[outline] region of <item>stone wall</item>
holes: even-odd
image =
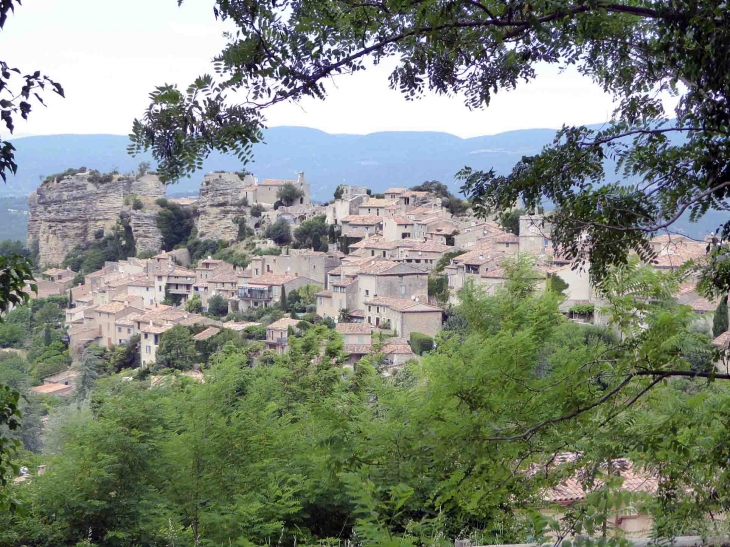
[[[138,181],[120,177],[109,183],[94,183],[89,180],[89,173],[87,172],[61,179],[42,183],[28,198],[30,213],[27,242],[30,249],[38,248],[40,266],[59,265],[63,261],[68,252],[76,246],[94,240],[94,233],[100,229],[107,231],[113,228],[125,207],[124,202],[126,196],[134,194],[142,198],[155,198],[164,195],[164,185],[153,175],[147,175]]]
[[[198,238],[231,241],[236,240],[238,233],[238,226],[235,221],[236,217],[249,216],[248,207],[243,207],[240,203],[244,195],[243,189],[254,184],[254,177],[246,176],[243,180],[236,173],[210,173],[204,177],[200,190],[200,198],[198,204],[199,215],[197,223]]]

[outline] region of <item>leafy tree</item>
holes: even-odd
[[[435,298],[437,303],[440,307],[444,307],[448,304],[450,296],[450,292],[448,284],[448,276],[441,274],[431,274],[428,278],[428,296]]]
[[[157,368],[167,368],[179,370],[191,370],[197,359],[197,354],[194,341],[190,332],[187,328],[181,325],[176,325],[171,329],[162,334],[156,356],[156,364]]]
[[[185,310],[189,312],[198,314],[202,313],[202,302],[200,296],[196,294],[189,298],[185,305]]]
[[[526,213],[523,209],[516,208],[512,208],[502,212],[498,215],[497,219],[502,229],[508,232],[519,236],[519,218]]]
[[[436,273],[441,273],[451,262],[455,258],[466,252],[466,251],[459,249],[454,249],[443,254],[435,264],[433,272]]]
[[[716,337],[728,330],[728,299],[727,296],[721,300],[717,308],[716,308],[713,320],[713,335]]]
[[[265,237],[274,241],[277,245],[282,246],[286,245],[292,242],[292,238],[290,226],[284,219],[280,219],[267,228],[265,233]]]
[[[100,237],[91,242],[85,243],[77,246],[69,252],[63,262],[63,266],[80,273],[87,274],[102,268],[107,261],[121,261],[136,254],[135,243],[131,227],[127,221],[120,221],[110,233],[105,236],[103,230]]]
[[[252,206],[250,212],[251,217],[258,218],[262,216],[262,214],[265,210],[266,209],[262,205],[257,203]]]
[[[222,295],[216,294],[208,299],[208,312],[212,315],[219,317],[223,317],[227,315],[229,307],[228,302]]]
[[[4,257],[19,256],[30,259],[31,257],[31,252],[19,241],[6,240],[2,240],[0,243],[0,256]]]
[[[293,246],[296,248],[310,248],[316,251],[322,250],[323,243],[326,251],[327,245],[328,226],[324,215],[320,215],[305,221],[294,231],[295,242]]]
[[[166,199],[162,198],[157,200],[157,205],[161,208],[157,215],[156,223],[162,234],[164,250],[169,251],[174,249],[181,244],[187,242],[194,227],[194,223],[192,211]]]
[[[141,178],[147,174],[150,170],[151,166],[151,162],[144,161],[139,164],[135,174],[137,179]]]
[[[335,190],[334,193],[334,199],[337,200],[341,199],[344,193],[344,186],[342,185],[338,185]]]
[[[84,351],[77,367],[79,374],[75,390],[75,396],[79,402],[83,402],[88,399],[95,385],[97,379],[99,378],[102,366],[102,362],[97,353],[93,351],[89,346]]]
[[[132,208],[135,210],[142,210],[144,206],[142,201],[138,198],[134,198],[134,199],[132,203]]]
[[[286,206],[290,206],[296,203],[301,199],[304,195],[303,191],[298,188],[294,185],[290,183],[286,183],[279,188],[277,192],[277,198]]]

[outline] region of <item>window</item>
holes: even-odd
[[[278,296],[279,292],[279,291],[278,287],[273,287],[273,294],[274,296]]]
[[[148,333],[144,333],[144,338],[147,339],[148,339]]]
[[[163,291],[163,287],[161,286],[158,287],[159,292],[162,292]]]
[[[374,250],[371,250],[371,256],[374,256],[375,253]]]
[[[401,285],[400,288],[400,290],[401,296],[405,296],[405,285]]]
[[[330,299],[329,302],[329,306],[332,307],[333,307],[333,299]]]
[[[151,346],[147,345],[146,348],[146,353],[149,354],[151,353]]]
[[[131,328],[127,328],[127,334],[131,334]]]
[[[364,342],[362,334],[357,336],[358,344],[363,344]]]
[[[121,333],[122,332],[122,328],[120,327],[118,327],[118,332]]]
[[[368,312],[371,312],[371,306],[368,306]]]
[[[149,292],[149,287],[146,287],[146,292]]]
[[[382,256],[385,257],[386,257],[386,251],[382,251]]]
[[[156,334],[154,336],[154,341],[155,345],[158,345],[159,343],[159,336],[160,335]]]
[[[508,242],[505,243],[506,248],[509,248],[510,247],[510,243]]]
[[[162,281],[162,276],[158,276],[158,281]]]
[[[319,302],[320,306],[323,306],[324,300],[324,298],[323,297],[319,297]]]
[[[544,238],[544,245],[545,247],[549,246],[550,242],[551,241],[547,238]]]
[[[365,296],[369,296],[370,293],[368,289],[365,289]]]

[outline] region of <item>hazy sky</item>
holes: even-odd
[[[222,34],[228,26],[214,19],[211,0],[188,0],[178,9],[176,0],[24,0],[23,4],[9,20],[0,35],[0,49],[6,62],[25,70],[41,69],[64,86],[67,99],[50,99],[47,109],[41,108],[32,113],[30,121],[17,123],[16,135],[71,133],[103,133],[128,134],[133,118],[140,116],[148,102],[148,93],[157,85],[174,82],[185,88],[197,75],[213,71],[209,61],[224,45]],[[442,131],[465,137],[496,133],[515,129],[603,122],[609,117],[613,107],[611,99],[589,81],[574,72],[560,74],[552,67],[541,67],[537,80],[496,96],[488,110],[469,111],[459,98],[429,96],[419,101],[408,102],[387,86],[388,66],[382,66],[351,76],[339,77],[326,101],[308,100],[300,104],[281,104],[267,111],[268,126],[293,125],[314,127],[331,133],[368,133],[378,131],[416,130]]]

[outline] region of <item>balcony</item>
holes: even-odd
[[[189,295],[193,293],[192,285],[176,284],[167,284],[166,290],[171,294],[184,295]]]
[[[266,340],[266,344],[276,346],[284,346],[288,344],[288,338],[284,337],[279,337],[281,338],[267,339]]]
[[[273,297],[268,286],[262,286],[258,287],[252,286],[244,286],[238,288],[238,294],[239,298],[249,300],[269,300]]]

